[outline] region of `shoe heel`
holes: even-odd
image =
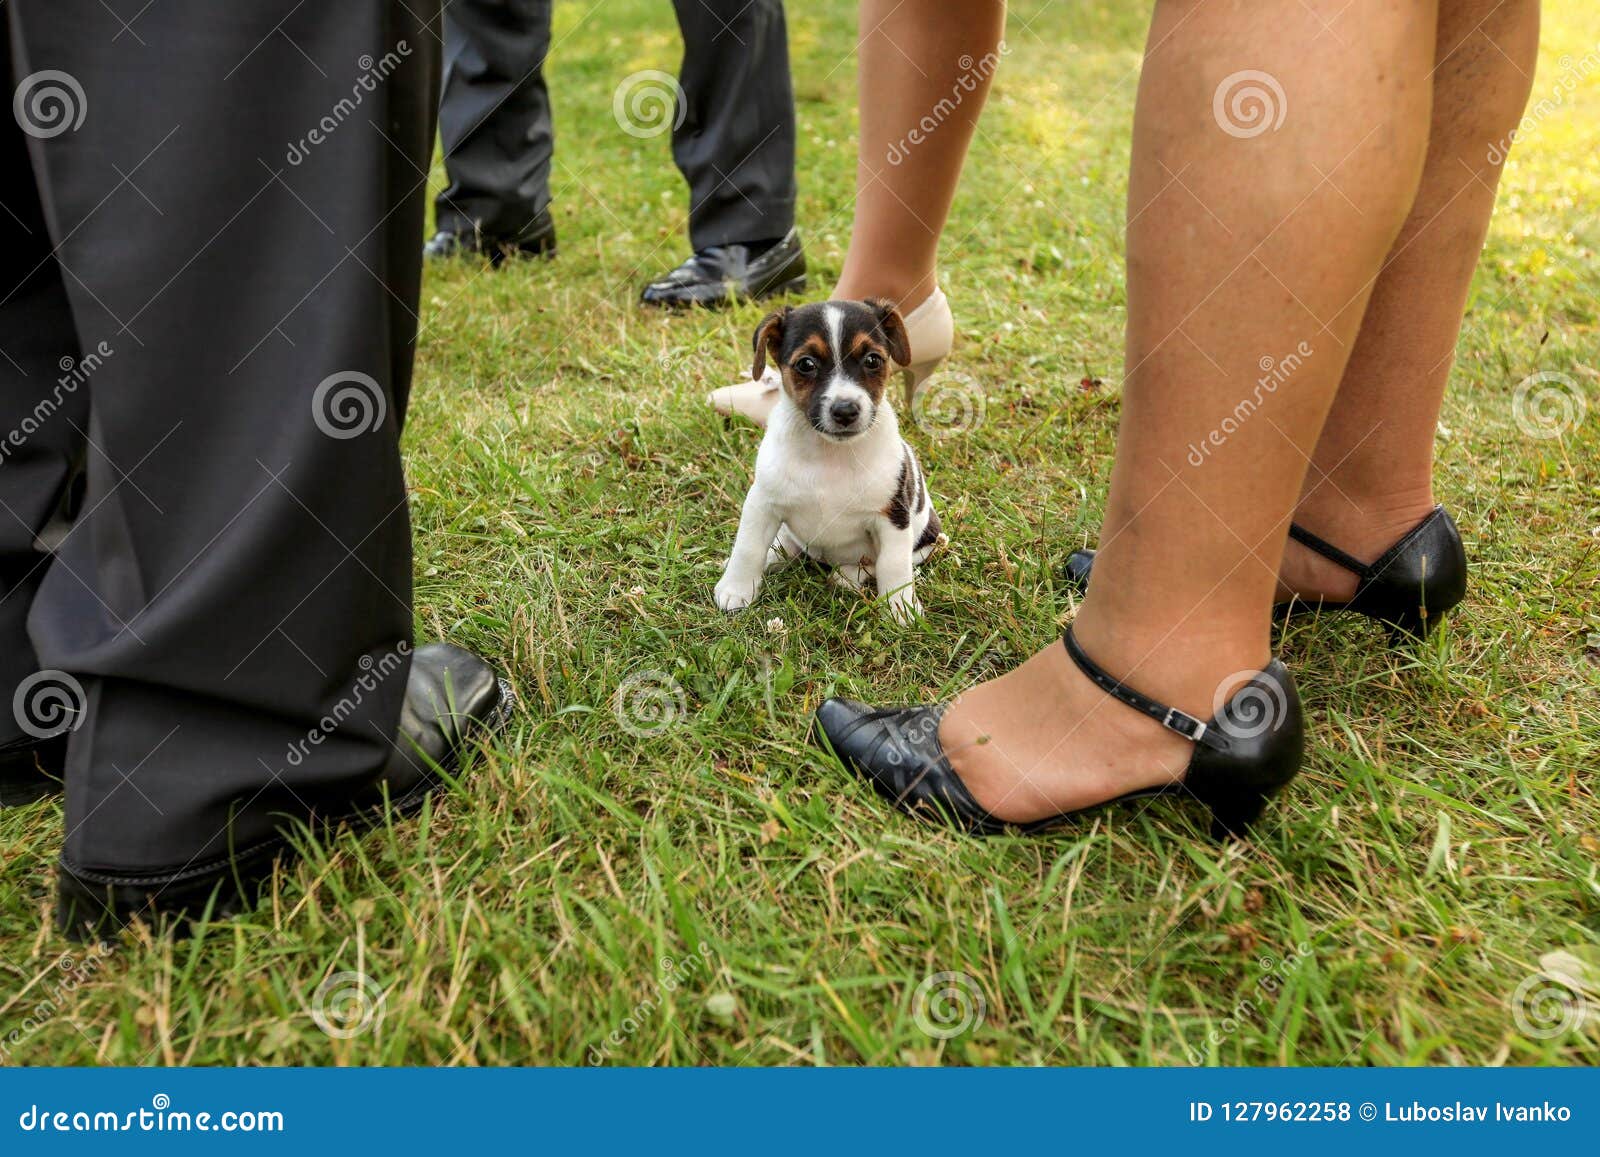
[[[1443,611],[1425,613],[1420,609],[1384,621],[1391,647],[1395,647],[1426,640],[1442,622],[1445,616]]]
[[[1208,801],[1211,814],[1211,834],[1214,839],[1221,841],[1246,838],[1249,829],[1260,817],[1270,796],[1262,792],[1246,792],[1229,799]]]
[[[1199,743],[1185,776],[1185,788],[1210,810],[1212,837],[1222,841],[1244,838],[1261,816],[1269,799],[1286,787],[1298,773],[1304,753],[1303,713],[1292,676],[1276,659],[1255,678],[1234,694],[1213,719],[1202,739],[1209,741],[1211,726],[1217,728],[1217,744]]]

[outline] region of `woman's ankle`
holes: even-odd
[[[1331,480],[1326,480],[1302,497],[1293,515],[1295,524],[1362,561],[1374,561],[1434,509],[1436,502],[1431,485],[1423,484],[1379,490],[1359,490],[1347,485],[1338,486]]]
[[[936,273],[931,271],[924,273],[878,270],[859,274],[847,267],[842,273],[830,296],[836,300],[862,300],[868,298],[883,298],[895,303],[902,316],[909,313],[929,299],[938,288]]]
[[[1202,719],[1209,718],[1231,690],[1230,677],[1263,669],[1271,659],[1268,608],[1263,605],[1259,616],[1237,616],[1238,622],[1222,622],[1203,610],[1166,625],[1156,615],[1122,616],[1086,604],[1071,628],[1086,655],[1109,675],[1150,697]]]
[[[1336,489],[1326,480],[1316,491],[1303,497],[1293,516],[1297,526],[1362,562],[1374,562],[1432,511],[1436,503],[1430,486],[1418,486],[1379,493],[1355,493]],[[1360,578],[1355,574],[1290,538],[1280,568],[1279,601],[1294,598],[1304,602],[1328,601],[1341,602],[1353,597]]]

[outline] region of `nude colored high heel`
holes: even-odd
[[[936,288],[930,296],[903,318],[913,359],[911,364],[901,368],[905,406],[909,413],[916,389],[936,372],[951,352],[954,335],[953,318],[946,294]],[[718,413],[742,417],[763,428],[778,400],[782,380],[774,367],[768,367],[761,378],[717,389],[710,393],[707,400]]]

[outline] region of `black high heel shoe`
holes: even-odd
[[[846,767],[867,778],[884,799],[914,817],[947,823],[972,835],[993,835],[1012,828],[1027,834],[1058,825],[1075,815],[1121,802],[1182,793],[1209,807],[1214,838],[1238,837],[1261,814],[1267,800],[1298,774],[1304,743],[1300,702],[1289,670],[1277,659],[1234,694],[1213,719],[1205,722],[1147,697],[1113,678],[1086,655],[1069,628],[1063,639],[1068,654],[1086,676],[1109,695],[1195,743],[1195,752],[1181,779],[1161,787],[1132,792],[1095,806],[1017,825],[994,817],[977,803],[950,764],[938,738],[939,722],[947,706],[875,709],[851,699],[829,698],[816,711],[815,728]]]
[[[1316,612],[1354,612],[1384,624],[1394,644],[1427,637],[1449,611],[1464,599],[1467,583],[1467,559],[1458,528],[1441,504],[1372,564],[1365,564],[1297,525],[1290,525],[1290,536],[1311,550],[1358,576],[1357,590],[1350,600],[1343,602],[1293,600],[1275,605],[1277,615],[1284,618]],[[1063,578],[1081,594],[1087,589],[1096,551],[1076,550],[1063,566]]]

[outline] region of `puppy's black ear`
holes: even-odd
[[[792,307],[785,306],[765,317],[755,331],[753,341],[754,358],[751,376],[753,380],[759,380],[762,376],[769,354],[776,365],[779,357],[784,325]]]
[[[893,361],[901,366],[909,366],[911,357],[909,339],[901,316],[893,303],[883,298],[868,299],[865,303],[877,315],[879,328],[884,337],[889,354]]]

